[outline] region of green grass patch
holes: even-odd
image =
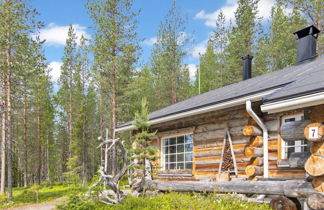
[[[13,197],[10,202],[7,198],[7,194],[1,195],[0,198],[0,208],[5,208],[9,207],[25,205],[26,204],[39,203],[48,201],[56,199],[62,197],[68,197],[77,194],[81,192],[85,192],[87,190],[84,188],[78,188],[70,186],[59,185],[49,186],[43,185],[37,186],[39,185],[33,185],[35,186],[28,187],[14,188],[13,191]]]
[[[265,204],[257,205],[259,204],[244,201],[234,198],[230,195],[219,196],[215,194],[209,194],[205,195],[193,193],[180,193],[173,192],[151,197],[141,197],[137,198],[133,197],[128,197],[123,200],[120,204],[112,205],[107,205],[96,202],[84,197],[80,196],[74,196],[70,198],[67,202],[59,206],[59,209],[64,210],[72,209],[79,210],[101,209],[124,210],[160,210],[183,209],[191,209],[189,210],[198,209],[207,210],[211,209],[226,210],[233,210],[231,209],[240,210],[270,210],[269,206]]]

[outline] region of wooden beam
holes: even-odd
[[[281,126],[280,131],[281,136],[284,141],[293,141],[302,140],[305,138],[304,135],[304,129],[307,125],[311,123],[309,120],[302,120],[300,121],[287,122]]]
[[[307,160],[311,154],[308,152],[295,152],[291,154],[288,161],[290,169],[291,168],[304,168],[305,164]]]
[[[309,182],[299,180],[277,181],[241,181],[219,182],[178,182],[172,181],[168,182],[164,182],[152,180],[147,180],[146,183],[147,184],[146,189],[151,190],[169,191],[184,192],[208,192],[231,193],[256,194],[283,195],[290,197],[306,197],[311,194],[318,192],[314,190]]]
[[[262,132],[260,128],[256,126],[251,125],[247,125],[243,127],[243,135],[248,136],[258,136],[262,135]]]

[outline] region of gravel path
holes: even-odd
[[[41,210],[52,210],[56,208],[56,205],[61,203],[68,197],[62,197],[51,201],[35,204],[31,204],[20,206],[9,208],[6,209],[8,210]]]

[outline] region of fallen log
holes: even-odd
[[[320,176],[324,175],[324,156],[312,155],[308,158],[308,159],[305,164],[305,169],[307,172],[309,174],[313,176]]]
[[[257,181],[253,182],[245,181],[215,182],[196,182],[182,181],[184,182],[168,181],[167,182],[152,180],[146,180],[146,189],[150,190],[171,191],[169,190],[180,192],[208,192],[231,193],[256,194],[280,195],[284,195],[288,197],[302,197],[304,198],[313,193],[317,193],[312,187],[310,183],[305,181],[299,180],[275,181]]]
[[[299,121],[296,121],[288,122],[282,125],[280,129],[280,133],[283,140],[286,141],[293,141],[302,140],[305,138],[304,135],[304,129],[307,125],[311,123],[309,120],[303,120]]]
[[[313,177],[312,184],[313,188],[317,191],[322,192],[324,192],[324,176],[320,176],[316,177]]]
[[[307,160],[310,156],[311,154],[307,152],[294,152],[293,154],[292,152],[288,160],[289,166],[291,168],[304,168],[305,164]]]
[[[304,135],[307,140],[315,142],[322,141],[324,140],[324,124],[320,123],[309,123],[304,129]]]
[[[263,168],[258,166],[250,165],[246,167],[245,171],[247,176],[259,176],[263,175]]]
[[[323,210],[324,208],[324,195],[320,193],[316,193],[312,194],[308,197],[306,202],[308,207],[315,210]]]
[[[251,125],[247,125],[243,127],[243,135],[248,136],[258,136],[262,135],[262,131],[259,127]]]
[[[312,154],[317,155],[324,155],[324,141],[320,141],[322,142],[313,142],[310,147],[310,150]]]
[[[284,196],[278,196],[280,197],[273,198],[270,202],[270,206],[272,209],[279,210],[297,210],[297,206],[296,205],[293,201],[288,198]]]
[[[248,157],[261,157],[263,154],[263,148],[251,147],[246,147],[244,151],[245,151],[245,156]]]

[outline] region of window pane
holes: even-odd
[[[170,155],[169,162],[176,162],[176,155],[174,154],[175,155]]]
[[[164,146],[168,146],[169,144],[169,139],[167,138],[168,139],[164,139]]]
[[[181,162],[184,161],[184,154],[182,153],[183,154],[178,154],[177,157],[177,162]]]
[[[169,168],[169,164],[167,163],[165,163],[164,166],[167,171]]]
[[[192,139],[192,135],[191,134],[189,135],[185,135],[185,143],[192,143],[193,142]]]
[[[183,144],[184,142],[184,136],[181,136],[177,137],[177,144]]]
[[[295,141],[289,141],[287,142],[288,144],[286,145],[290,146],[294,146],[295,145]]]
[[[176,163],[170,163],[169,168],[170,169],[175,169],[176,167]]]
[[[169,147],[164,147],[164,154],[169,154]]]
[[[192,144],[185,144],[185,151],[187,152],[191,152],[192,150]]]
[[[176,153],[176,146],[174,145],[175,146],[170,146],[169,154],[170,153],[171,154],[172,153]]]
[[[174,137],[175,138],[170,138],[169,143],[171,145],[175,145],[176,143],[176,138]]]
[[[188,169],[192,169],[192,162],[188,162],[185,164],[185,168]]]
[[[183,162],[181,163],[177,163],[177,169],[184,169],[184,163]]]
[[[192,161],[192,153],[186,153],[185,156],[185,161]]]
[[[181,153],[184,152],[184,145],[177,145],[177,153]]]
[[[288,155],[287,155],[289,159],[291,153],[295,152],[295,147],[291,147],[289,148],[288,149]]]

